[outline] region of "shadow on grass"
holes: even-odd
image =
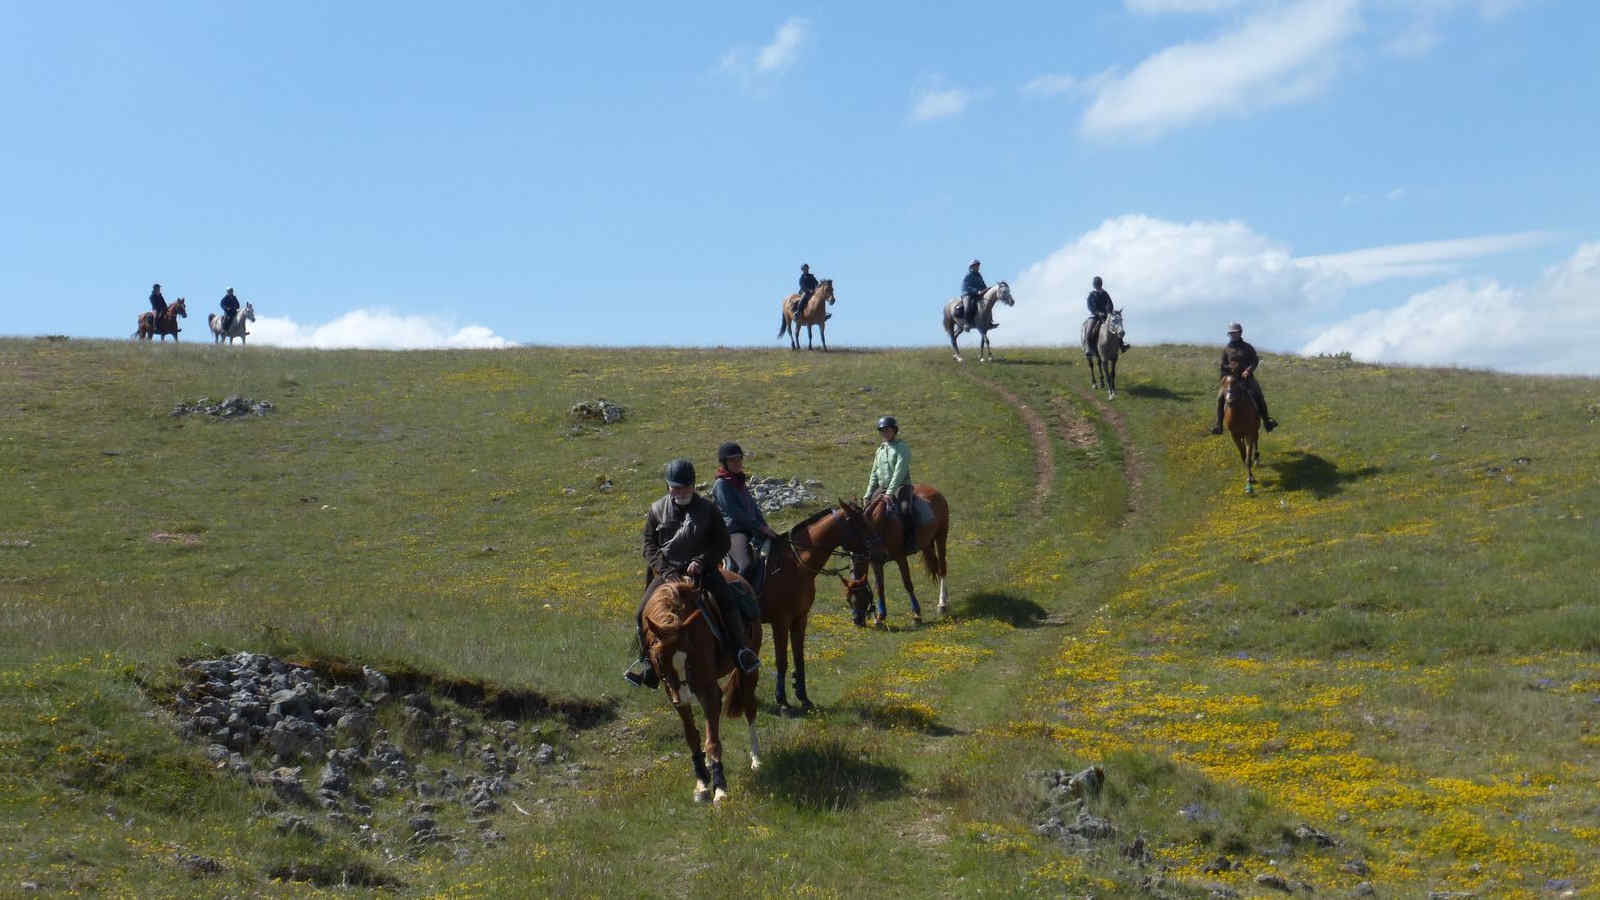
[[[888,701],[850,705],[848,709],[860,715],[864,722],[878,728],[891,730],[914,731],[931,736],[946,737],[963,733],[938,721],[930,709],[920,704],[902,703]]]
[[[1032,366],[1057,366],[1070,364],[1070,360],[1028,358],[1030,359],[1010,359],[997,357],[991,361],[999,365]]]
[[[1380,467],[1370,466],[1342,473],[1336,464],[1320,456],[1299,451],[1288,451],[1283,461],[1269,463],[1267,467],[1277,472],[1279,476],[1278,488],[1283,491],[1309,491],[1320,500],[1340,493],[1346,483],[1378,474],[1382,471]]]
[[[1032,628],[1047,624],[1048,611],[1033,601],[1015,594],[1002,592],[985,592],[972,595],[958,614],[967,617],[989,619],[1004,622],[1016,628]]]
[[[802,809],[821,811],[838,811],[854,809],[866,802],[893,798],[903,793],[910,776],[902,768],[866,760],[861,752],[853,750],[836,740],[823,739],[781,749],[766,756],[756,779],[759,788]]]
[[[1200,392],[1194,391],[1174,391],[1164,387],[1148,385],[1135,385],[1126,389],[1127,393],[1133,396],[1149,399],[1164,400],[1180,402],[1187,402],[1201,396]]]

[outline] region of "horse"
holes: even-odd
[[[692,579],[671,579],[658,586],[646,601],[642,619],[645,650],[661,681],[661,686],[680,716],[696,779],[693,801],[719,803],[727,798],[727,782],[723,771],[720,723],[725,698],[727,716],[744,715],[748,728],[751,771],[761,768],[760,751],[755,725],[757,672],[743,673],[716,639],[706,617],[717,605],[708,599],[701,601],[699,586]],[[759,622],[745,622],[747,646],[759,654],[761,633]],[[691,694],[699,702],[706,720],[702,743],[689,704]],[[725,569],[718,572],[735,589],[749,586],[741,577]]]
[[[825,332],[827,319],[832,315],[826,312],[826,306],[836,302],[832,279],[822,279],[803,309],[797,311],[793,308],[802,294],[796,293],[787,295],[781,303],[782,322],[777,337],[790,333],[791,350],[800,350],[798,328],[802,325],[807,326],[807,349],[812,349],[812,326],[819,327],[821,334],[822,350],[827,351]]]
[[[805,636],[809,613],[814,603],[816,577],[826,571],[827,562],[842,546],[855,557],[864,557],[868,551],[866,524],[858,516],[853,519],[841,500],[838,506],[821,510],[795,525],[781,538],[774,542],[765,564],[765,577],[761,599],[762,621],[770,624],[777,674],[775,701],[780,714],[793,715],[786,696],[785,677],[788,666],[788,651],[792,650],[794,662],[793,688],[802,710],[811,710],[814,706],[807,694],[804,654]]]
[[[256,317],[253,310],[253,303],[247,302],[237,314],[225,334],[222,327],[223,318],[215,313],[208,313],[208,325],[214,336],[214,343],[222,343],[225,339],[230,345],[236,336],[242,344],[247,343],[245,339],[247,334],[245,323],[255,321]]]
[[[1103,388],[1108,390],[1108,399],[1114,400],[1116,395],[1115,382],[1117,360],[1120,355],[1124,333],[1123,310],[1118,309],[1111,312],[1099,330],[1097,342],[1092,345],[1089,338],[1095,319],[1091,315],[1082,326],[1081,342],[1091,378],[1091,388]],[[1098,381],[1096,369],[1097,360],[1099,364]]]
[[[137,320],[137,329],[133,336],[140,340],[150,340],[153,335],[160,335],[163,342],[169,333],[177,342],[179,330],[176,317],[187,317],[185,298],[179,297],[170,305],[165,313],[159,316],[153,311],[147,311],[140,314]]]
[[[1014,306],[1014,300],[1006,282],[1000,281],[980,295],[975,313],[971,320],[974,325],[962,325],[956,319],[955,310],[962,301],[962,297],[953,298],[945,304],[943,312],[943,327],[951,342],[955,361],[964,362],[957,344],[957,335],[966,330],[977,330],[980,334],[979,362],[992,361],[993,356],[987,333],[996,327],[992,319],[993,310],[997,302],[1002,302],[1009,306]]]
[[[1259,461],[1259,443],[1260,419],[1256,405],[1247,385],[1247,376],[1230,374],[1222,377],[1221,390],[1224,397],[1224,426],[1231,435],[1247,472],[1246,494],[1254,494],[1253,465]]]
[[[948,504],[942,494],[929,485],[918,484],[913,487],[914,496],[931,510],[932,520],[920,525],[907,542],[900,518],[893,508],[894,500],[885,493],[870,501],[864,509],[855,508],[865,521],[872,550],[868,557],[856,561],[853,570],[854,581],[846,583],[846,593],[851,603],[855,625],[864,626],[868,603],[872,600],[872,591],[865,583],[869,560],[877,588],[877,607],[873,625],[883,627],[886,619],[886,610],[883,568],[886,559],[893,559],[898,565],[911,606],[913,623],[922,624],[920,605],[915,594],[907,558],[912,551],[920,552],[928,574],[939,581],[938,613],[945,615],[948,606],[947,571],[947,542],[950,524]]]

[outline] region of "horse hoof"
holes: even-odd
[[[942,617],[947,614],[947,605],[943,603],[940,603],[937,608],[938,614]]]
[[[1254,493],[1253,485],[1246,485],[1244,492],[1245,494],[1250,495]]]
[[[714,806],[720,804],[727,799],[728,794],[723,788],[716,788],[712,801]]]
[[[1116,397],[1115,391],[1109,391],[1108,394],[1108,400],[1114,401]]]
[[[923,621],[922,617],[918,614],[914,613],[911,617],[911,621],[916,625],[921,625]]]
[[[711,793],[709,788],[696,788],[693,797],[695,803],[705,803],[710,799]]]
[[[761,761],[759,757],[752,754],[750,766],[752,772],[756,772],[760,770],[761,766]]]

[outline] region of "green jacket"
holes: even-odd
[[[903,439],[897,439],[881,443],[876,451],[864,496],[870,497],[877,491],[883,491],[892,495],[902,486],[910,483],[909,468],[911,456],[909,449]]]

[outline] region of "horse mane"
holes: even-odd
[[[815,512],[804,519],[797,523],[788,530],[787,534],[792,535],[796,532],[813,524],[832,512],[832,507],[826,507]]]

